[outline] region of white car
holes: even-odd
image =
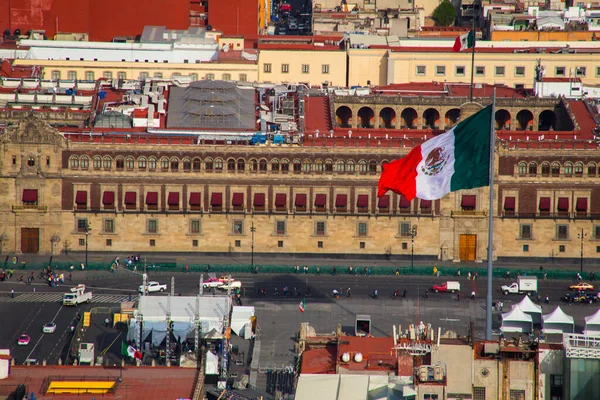
[[[147,293],[158,292],[162,292],[166,290],[167,290],[167,284],[161,284],[155,281],[151,281],[147,283],[146,287],[146,291]],[[138,289],[140,293],[144,293],[144,288],[141,284]]]
[[[46,323],[43,327],[42,330],[44,334],[50,334],[55,332],[56,330],[56,324],[53,322],[48,322],[50,323]]]
[[[241,281],[233,280],[232,280],[230,286],[229,283],[225,283],[219,286],[218,285],[218,289],[223,290],[227,290],[230,288],[234,290],[236,289],[240,289],[242,286],[242,285]]]

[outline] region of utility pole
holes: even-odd
[[[89,266],[88,265],[88,243],[89,233],[91,230],[90,226],[88,221],[86,219],[85,230],[85,267]]]
[[[202,272],[200,277],[199,284],[199,296],[202,296],[203,294],[203,274]]]
[[[417,234],[417,225],[413,225],[410,232],[411,240],[411,270],[413,269],[414,265],[414,240]]]
[[[254,236],[256,229],[254,226],[254,221],[252,221],[252,224],[250,229],[251,233],[251,264],[253,270],[254,268]]]
[[[171,296],[174,296],[175,294],[175,279],[173,276],[171,279]]]
[[[578,239],[579,238],[581,242],[580,249],[580,272],[582,275],[583,271],[583,259],[584,251],[583,253],[584,242],[584,238],[588,235],[584,233],[584,229],[582,227],[580,235],[579,233],[578,235]]]

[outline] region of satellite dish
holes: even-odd
[[[356,353],[354,359],[354,361],[358,363],[362,362],[363,358],[363,357],[362,353]]]
[[[346,352],[347,353],[343,353],[342,357],[342,361],[346,363],[350,361],[350,354]]]
[[[231,49],[230,48],[229,44],[224,44],[222,48],[223,52],[227,52]]]

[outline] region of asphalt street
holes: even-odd
[[[340,274],[336,275],[310,275],[298,274],[276,275],[258,273],[233,276],[241,281],[246,291],[243,299],[244,305],[255,306],[260,330],[259,369],[282,367],[293,363],[295,336],[301,322],[309,322],[319,333],[330,333],[340,323],[344,331],[352,334],[355,314],[371,314],[374,336],[389,336],[393,325],[400,325],[404,331],[410,324],[422,321],[462,335],[466,334],[472,321],[475,325],[475,336],[484,338],[486,279],[470,281],[464,277],[460,278],[462,296],[459,302],[456,294],[432,292],[431,287],[449,278],[428,276],[372,276]],[[0,282],[0,348],[10,348],[18,363],[25,363],[27,358],[46,359],[49,364],[56,364],[59,356],[63,358],[70,338],[70,326],[77,313],[99,306],[116,306],[131,295],[135,298],[138,286],[142,283],[141,274],[120,269],[116,274],[78,272],[68,284],[55,288],[39,283],[32,286],[12,281]],[[582,331],[585,317],[597,311],[598,304],[569,305],[559,301],[572,282],[549,280],[539,282],[539,292],[541,297],[550,296],[550,305],[542,304],[544,314],[551,312],[558,303],[576,320],[576,331]],[[179,273],[171,274],[151,271],[148,279],[169,284],[169,290],[162,295],[171,292],[171,275],[175,277],[174,295],[194,295],[198,293],[199,273]],[[59,295],[78,283],[84,283],[94,295],[93,303],[78,307],[62,307]],[[521,300],[522,296],[500,294],[500,285],[513,282],[498,278],[494,283],[493,300],[504,300],[504,311],[509,310],[511,305]],[[50,321],[58,323],[55,334],[42,334],[42,325]],[[17,337],[23,333],[29,334],[32,340],[28,346],[17,346]],[[351,288],[351,297],[334,298],[331,291],[335,288],[342,289],[345,295],[347,287]],[[311,296],[306,296],[306,311],[302,314],[297,307],[309,287]],[[407,291],[407,299],[393,299],[395,289]],[[500,315],[494,312],[494,329],[499,328]],[[283,286],[290,288],[291,296],[283,296]],[[379,290],[379,299],[372,299],[373,289]],[[474,301],[469,298],[472,289],[477,293]],[[265,298],[258,293],[263,288],[268,292]],[[15,297],[11,298],[11,289],[15,289]],[[295,287],[300,295],[293,296]],[[277,286],[278,294],[273,293]]]

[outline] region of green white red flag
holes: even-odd
[[[454,53],[455,52],[459,52],[473,47],[475,42],[475,38],[473,29],[471,31],[456,38],[453,48]]]
[[[402,195],[409,201],[416,197],[427,200],[435,200],[444,197],[447,193],[463,189],[469,189],[489,185],[490,125],[492,116],[492,106],[488,106],[459,123],[448,131],[433,138],[412,149],[406,156],[384,165],[378,184],[378,197],[383,196],[389,190]]]
[[[300,312],[304,313],[305,312],[306,302],[304,297],[301,302],[299,304],[299,308]]]

